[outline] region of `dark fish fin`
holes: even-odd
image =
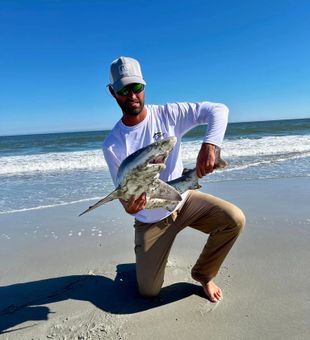
[[[118,189],[116,189],[108,195],[100,200],[98,202],[91,206],[79,215],[80,216],[104,204],[120,197],[120,193]]]

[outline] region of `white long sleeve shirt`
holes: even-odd
[[[204,124],[208,124],[205,135],[202,142],[216,145],[220,147],[224,137],[228,119],[228,108],[223,104],[207,102],[199,103],[177,103],[162,105],[146,105],[147,111],[146,118],[138,124],[133,126],[127,126],[123,124],[122,120],[119,120],[105,140],[103,144],[103,150],[104,156],[109,168],[113,182],[116,184],[116,178],[118,169],[122,161],[128,156],[137,150],[146,146],[158,140],[173,136],[177,136],[177,142],[166,161],[166,169],[160,173],[160,177],[164,182],[169,181],[181,176],[183,170],[183,166],[181,154],[181,137],[187,132],[196,126]],[[133,216],[138,220],[145,223],[152,223],[163,219],[172,213],[162,208],[155,209],[145,209],[134,215]],[[187,193],[182,194],[183,199],[176,208],[177,209],[182,205],[186,197]]]

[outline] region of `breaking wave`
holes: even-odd
[[[294,159],[300,157],[306,157],[310,155],[310,136],[296,136],[289,136],[265,137],[257,139],[248,139],[250,138],[225,140],[222,147],[222,156],[235,166],[245,166],[244,162],[247,161],[249,165],[255,163],[260,164],[270,161],[274,162],[283,160]],[[28,175],[39,173],[68,172],[76,170],[96,171],[100,170],[107,171],[107,165],[105,161],[101,149],[92,150],[69,152],[58,152],[32,155],[0,157],[0,176],[15,176],[27,174]],[[186,141],[182,143],[182,156],[185,164],[189,164],[194,163],[201,143],[198,141]]]

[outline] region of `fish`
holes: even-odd
[[[166,168],[165,162],[171,151],[175,146],[177,139],[174,135],[165,139],[153,143],[136,151],[123,160],[118,170],[116,180],[116,189],[80,214],[80,216],[102,205],[115,199],[129,200],[132,196],[139,197],[144,191],[148,202],[146,208],[149,208],[150,200],[152,198],[165,199],[169,201],[181,201],[182,198],[178,191],[174,188],[160,179],[159,180],[160,172]]]
[[[190,169],[185,168],[181,176],[173,180],[167,182],[167,184],[173,187],[181,194],[182,194],[188,190],[196,190],[202,187],[198,182],[199,178],[197,175],[196,168]],[[174,211],[179,202],[158,198],[151,198],[148,203],[148,207],[153,209],[154,208],[164,208],[170,212]],[[216,146],[215,149],[215,159],[214,170],[224,168],[229,164],[221,158],[221,151],[220,147]]]
[[[104,204],[116,199],[129,200],[132,196],[139,197],[142,193],[146,193],[146,209],[160,208],[164,208],[172,212],[182,199],[181,194],[190,189],[198,189],[201,187],[198,182],[198,177],[196,173],[196,169],[190,169],[183,171],[182,176],[171,181],[165,182],[159,178],[160,174],[166,167],[165,163],[170,153],[178,140],[174,135],[167,138],[153,143],[136,151],[123,160],[118,170],[116,180],[116,189],[112,192],[84,211],[78,216],[80,216],[93,210]],[[220,158],[220,148],[216,147],[216,156],[214,168],[221,168],[225,167],[227,163]]]

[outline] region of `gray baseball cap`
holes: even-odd
[[[135,83],[140,83],[146,85],[146,83],[143,78],[140,65],[138,61],[132,58],[128,57],[124,57],[122,56],[112,62],[110,68],[110,84],[115,91],[119,91],[124,87],[130,84]]]

